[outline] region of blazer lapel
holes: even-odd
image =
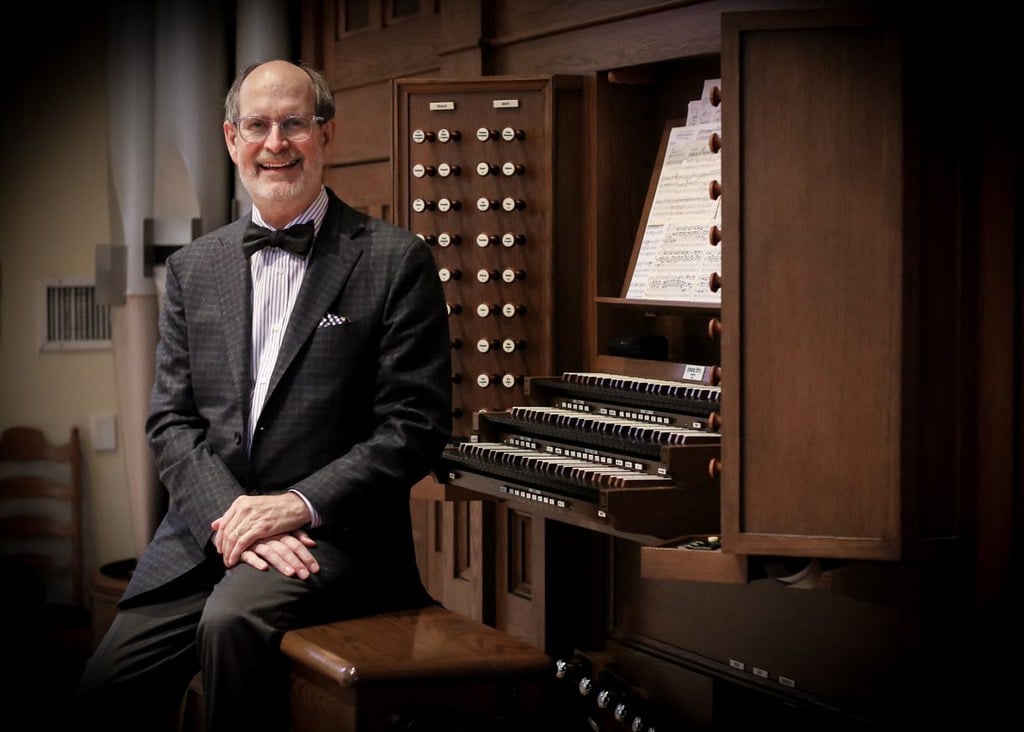
[[[332,217],[330,209],[314,245],[309,263],[282,342],[268,388],[267,401],[269,401],[278,383],[291,364],[302,345],[313,333],[323,315],[336,297],[351,273],[362,252],[362,245],[353,240],[362,228],[362,223],[344,215],[348,211],[339,211],[337,206],[345,206],[336,198],[331,201],[336,215]]]
[[[241,246],[241,226],[238,237],[220,241],[228,250],[225,256],[216,258],[213,266],[218,269],[216,280],[220,283],[219,298],[224,325],[223,334],[228,367],[234,384],[236,396],[243,407],[243,412],[247,420],[250,405],[251,359],[250,343],[252,326],[250,270]]]

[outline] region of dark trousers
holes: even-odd
[[[208,732],[230,732],[234,730],[286,730],[287,722],[288,669],[279,651],[281,636],[289,629],[347,615],[330,598],[336,594],[328,567],[337,566],[324,555],[320,547],[321,572],[305,580],[286,577],[275,570],[259,571],[243,563],[225,572],[217,557],[163,588],[130,599],[119,611],[103,640],[85,667],[76,699],[80,721],[96,722],[102,730],[160,730],[174,727],[185,690],[197,671],[202,670]]]

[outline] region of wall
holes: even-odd
[[[129,486],[144,482],[130,478],[127,450],[125,428],[138,446],[139,410],[126,406],[116,387],[151,384],[153,366],[125,358],[133,373],[118,373],[113,350],[41,353],[38,341],[38,289],[42,280],[94,277],[96,245],[125,242],[120,216],[152,215],[159,237],[170,227],[200,217],[205,231],[227,222],[230,162],[222,141],[220,122],[222,98],[230,82],[229,57],[244,63],[267,56],[287,56],[297,30],[297,5],[287,0],[243,0],[237,4],[152,0],[129,7],[128,0],[107,0],[62,8],[59,14],[41,3],[24,8],[23,27],[40,29],[38,48],[28,57],[7,46],[1,49],[13,96],[1,119],[8,174],[0,185],[0,429],[16,424],[38,424],[52,441],[63,440],[72,425],[79,426],[84,452],[86,577],[102,564],[136,556],[139,539],[153,530],[144,506],[133,514]],[[110,105],[119,108],[111,96],[109,57],[113,29],[152,15],[160,27],[154,48],[160,78],[153,91],[163,103],[175,105],[152,130],[160,143],[152,211],[121,210],[112,177]],[[118,417],[118,445],[115,451],[94,452],[90,416],[98,413]],[[122,131],[138,124],[137,110],[123,108]],[[143,345],[128,327],[128,353],[136,355]],[[116,324],[127,319],[127,308],[120,306],[112,314]],[[119,151],[131,156],[137,134]],[[148,386],[132,391],[148,403]],[[138,33],[119,40],[145,41]]]
[[[56,54],[32,53],[34,68],[19,58],[3,65],[15,75],[18,92],[3,114],[5,174],[0,194],[0,429],[16,424],[38,424],[52,441],[64,441],[72,424],[80,428],[83,445],[86,506],[86,574],[106,562],[133,556],[126,475],[122,449],[94,452],[89,415],[118,413],[112,350],[44,353],[38,349],[39,282],[58,277],[93,277],[95,245],[110,242],[107,152],[106,46],[100,21],[75,16],[73,10],[55,30],[49,46]],[[45,27],[43,19],[24,27]]]

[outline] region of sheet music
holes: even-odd
[[[710,101],[712,90],[717,87],[721,87],[721,78],[705,79],[703,86],[701,99],[705,101]]]
[[[710,198],[710,183],[721,180],[720,155],[711,151],[708,142],[713,133],[721,133],[721,108],[710,104],[710,91],[720,80],[707,80],[701,100],[689,102],[689,112],[686,125],[672,128],[669,134],[662,166],[626,298],[693,302],[720,305],[720,292],[712,292],[708,284],[711,273],[721,271],[720,247],[710,244],[709,233],[713,225],[721,228],[720,200]]]

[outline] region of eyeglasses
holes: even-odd
[[[251,143],[258,143],[266,140],[274,125],[278,126],[281,135],[288,141],[297,143],[306,141],[311,135],[315,124],[320,124],[324,122],[324,117],[297,114],[284,116],[276,122],[261,116],[248,116],[239,118],[234,121],[237,131],[244,141]]]

